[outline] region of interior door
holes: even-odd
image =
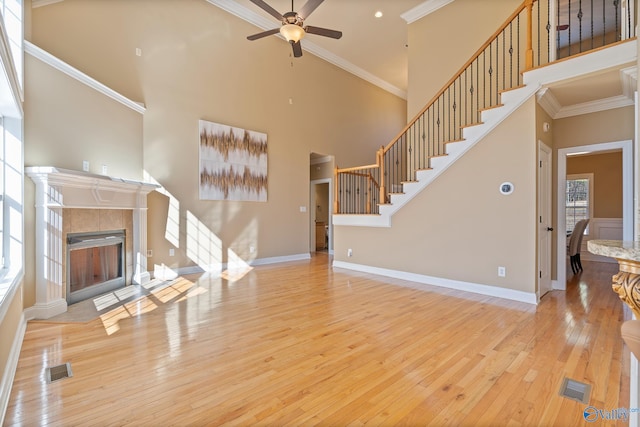
[[[552,223],[551,188],[552,156],[551,149],[539,140],[538,159],[539,159],[538,182],[538,297],[540,298],[546,293],[552,289],[551,272],[551,262],[552,234],[553,230]]]

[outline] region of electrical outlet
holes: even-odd
[[[107,165],[103,164],[102,167],[102,175],[108,175],[108,169]]]
[[[250,247],[249,249],[250,253],[254,253],[255,251],[255,247],[251,246]]]
[[[148,249],[147,252],[147,257],[152,257],[153,255],[153,251],[152,249]]]
[[[90,167],[89,161],[85,160],[83,160],[83,171],[87,172],[89,171],[89,167]]]
[[[348,257],[352,257],[353,253],[352,249],[350,247],[347,251],[347,255]]]
[[[175,250],[174,248],[170,248],[169,251],[169,256],[175,256]]]
[[[506,268],[502,266],[499,266],[498,269],[498,276],[501,277],[505,277],[506,275]]]

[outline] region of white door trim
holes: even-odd
[[[538,262],[537,295],[538,301],[547,292],[553,289],[551,277],[552,255],[552,232],[546,229],[552,226],[552,170],[553,166],[552,155],[552,149],[539,139],[538,144],[538,160],[539,164],[538,171],[538,207],[537,211],[538,221],[538,225],[537,229],[538,233]],[[542,162],[542,155],[543,151],[548,159],[548,164],[545,169],[546,173],[543,177]],[[546,237],[546,249],[542,246],[543,237]],[[549,283],[543,289],[542,283]],[[542,201],[544,197],[546,201]]]
[[[315,200],[315,185],[327,183],[329,184],[329,208],[332,209],[333,193],[333,179],[329,178],[310,180],[310,206],[313,210],[316,205]],[[310,244],[310,251],[315,253],[315,220],[314,215],[309,214]],[[328,216],[328,250],[330,254],[333,254],[333,246],[332,242],[333,238],[333,230],[332,223],[333,213],[331,212]]]
[[[556,289],[566,290],[566,241],[562,236],[566,236],[565,201],[566,173],[566,160],[568,154],[583,152],[593,152],[622,149],[622,168],[623,174],[622,178],[623,208],[623,240],[633,240],[633,222],[634,218],[633,207],[633,175],[632,140],[618,141],[558,149],[557,200],[557,276]]]

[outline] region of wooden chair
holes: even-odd
[[[574,274],[580,271],[583,271],[580,258],[580,251],[585,229],[590,219],[584,219],[577,222],[571,234],[569,239],[568,250],[568,254],[570,258],[571,267]]]

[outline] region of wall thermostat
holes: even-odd
[[[510,195],[514,190],[514,185],[510,182],[504,182],[500,185],[499,189],[501,194],[506,195]]]

